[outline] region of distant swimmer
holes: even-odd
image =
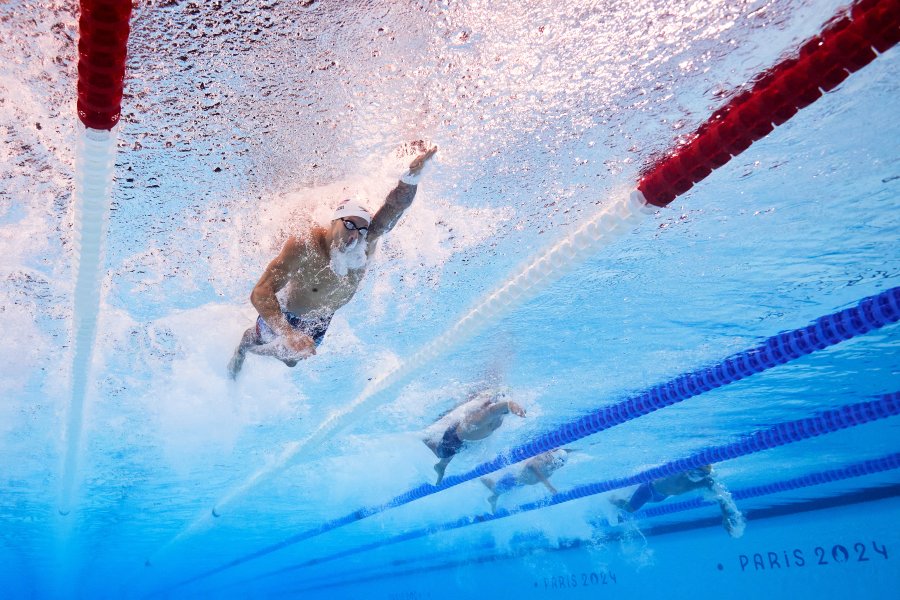
[[[479,391],[473,398],[438,421],[437,434],[425,437],[424,442],[440,460],[434,467],[437,474],[436,486],[441,483],[447,466],[451,460],[462,448],[466,442],[485,439],[501,426],[504,416],[511,413],[524,418],[526,413],[524,409],[514,401],[502,400],[506,393],[503,387]]]
[[[711,465],[701,467],[642,484],[634,491],[628,500],[620,499],[612,501],[616,506],[630,513],[636,512],[647,503],[660,502],[671,496],[676,496],[696,490],[704,490],[706,496],[718,504],[723,518],[723,526],[732,538],[742,537],[746,524],[745,520],[725,486],[717,480]]]
[[[493,494],[488,498],[492,511],[496,511],[496,504],[500,495],[522,486],[543,483],[550,493],[554,495],[558,493],[555,487],[550,483],[549,478],[552,474],[566,464],[570,450],[559,448],[539,454],[531,458],[515,473],[507,473],[498,480],[483,476],[480,480]]]
[[[228,366],[230,377],[236,379],[243,365],[247,352],[277,358],[289,367],[294,367],[298,361],[313,355],[324,337],[335,311],[349,302],[357,290],[364,275],[367,261],[378,238],[390,231],[413,201],[422,169],[438,148],[425,149],[423,144],[421,153],[412,162],[395,189],[389,193],[383,206],[372,216],[362,204],[348,199],[339,203],[327,228],[315,227],[305,235],[293,236],[286,241],[280,253],[267,267],[252,291],[251,302],[259,314],[255,325],[246,330]],[[286,287],[283,302],[275,295]]]

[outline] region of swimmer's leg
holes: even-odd
[[[435,440],[430,438],[425,438],[427,439],[423,439],[423,443],[437,456],[438,454],[438,450],[439,442]]]
[[[446,468],[451,460],[452,456],[443,458],[433,466],[437,474],[437,479],[435,483],[436,486],[441,484]]]
[[[228,365],[228,372],[231,379],[235,381],[240,372],[246,356],[246,352],[250,351],[261,343],[255,325],[245,331],[240,342],[235,351]]]
[[[492,479],[488,477],[483,477],[479,480],[493,493],[488,498],[492,513],[496,513],[496,505],[499,498],[499,495],[496,490],[496,482]]]

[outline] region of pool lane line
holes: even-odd
[[[692,134],[682,137],[672,149],[649,165],[637,186],[650,204],[663,207],[768,134],[841,83],[849,76],[872,62],[879,53],[884,53],[900,41],[900,3],[896,0],[860,0],[835,15],[820,33],[800,44],[797,52],[756,76],[751,87],[735,95]]]
[[[65,450],[57,509],[60,515],[67,516],[72,507],[78,472],[78,460],[82,445],[84,405],[93,359],[93,348],[96,337],[101,281],[100,267],[105,245],[116,149],[117,135],[116,130],[104,131],[81,128],[76,144],[75,209],[75,230],[73,237],[76,258],[72,322],[71,395],[66,415]]]
[[[295,588],[282,592],[275,592],[279,595],[290,594],[293,598],[297,593],[342,587],[372,581],[445,570],[464,566],[524,558],[539,553],[569,551],[600,546],[623,539],[622,532],[615,532],[599,541],[576,539],[563,540],[556,546],[532,547],[500,554],[493,552],[486,556],[457,560],[399,571],[378,572],[354,579],[348,579],[345,573],[324,576],[318,579],[330,579],[331,581],[313,584],[303,588]],[[800,501],[785,505],[778,505],[761,508],[749,509],[744,513],[748,522],[758,522],[767,519],[876,502],[900,497],[900,484],[888,484],[833,496]],[[701,529],[721,527],[721,517],[709,517],[650,527],[640,532],[646,537],[657,537]],[[436,557],[432,555],[424,559],[420,557],[392,561],[390,567],[411,564]],[[496,548],[495,544],[479,544],[475,550]]]
[[[83,433],[84,404],[92,362],[101,293],[101,265],[106,239],[115,164],[117,133],[124,81],[129,23],[132,6],[131,0],[81,0],[79,24],[77,98],[77,113],[82,126],[76,133],[76,153],[73,202],[74,206],[74,276],[72,327],[71,395],[65,420],[65,448],[62,462],[57,512],[62,516],[68,515],[73,505]]]
[[[486,513],[472,517],[466,517],[435,526],[426,527],[317,558],[259,575],[247,581],[277,576],[379,548],[429,536],[440,532],[458,529],[545,508],[571,500],[619,489],[647,481],[635,481],[621,485],[610,483],[628,480],[624,478],[580,486],[573,489],[598,489],[575,497],[552,502],[555,497],[521,505],[503,513]],[[745,488],[730,492],[734,500],[742,500],[894,470],[900,468],[900,453],[893,453],[878,458],[854,463],[844,467],[811,473],[791,479]],[[689,501],[673,502],[636,512],[634,519],[649,518],[711,506],[716,503],[697,498]],[[892,399],[886,403],[892,406],[892,416],[900,413],[900,392],[884,397]],[[768,431],[781,428],[789,431],[792,426],[809,426],[809,418],[777,425]],[[729,448],[742,442],[719,446],[720,453],[728,454]],[[810,419],[831,423],[825,413]],[[775,447],[769,446],[734,456],[743,456]],[[783,445],[809,438],[787,440]],[[743,437],[748,439],[760,434],[751,434]],[[641,477],[650,470],[633,477]],[[849,407],[844,407],[833,412],[839,412]],[[847,405],[853,407],[860,405]]]
[[[423,484],[381,505],[361,508],[346,515],[323,523],[316,527],[296,534],[175,584],[166,590],[176,589],[311,538],[468,481],[631,420],[788,362],[900,320],[900,287],[895,287],[876,295],[864,298],[854,306],[819,318],[804,327],[772,336],[759,345],[731,356],[712,366],[682,375],[613,405],[599,409],[515,448],[463,474],[445,477],[440,485]]]

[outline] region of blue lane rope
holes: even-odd
[[[345,587],[387,578],[397,579],[419,573],[431,572],[532,556],[537,553],[561,551],[582,548],[603,547],[604,543],[625,538],[624,532],[617,532],[605,538],[603,542],[576,538],[562,539],[550,546],[543,537],[536,534],[520,539],[521,544],[528,541],[543,541],[542,546],[535,545],[501,553],[494,542],[483,542],[470,547],[467,553],[471,557],[399,571],[399,567],[445,558],[450,552],[416,556],[412,558],[396,559],[379,566],[354,569],[355,579],[347,579],[347,572],[334,572],[304,581],[305,587],[284,590],[285,584],[281,584],[280,595],[290,594],[295,595],[316,590]],[[888,484],[811,500],[801,500],[785,505],[773,505],[763,509],[752,509],[747,516],[753,521],[815,510],[823,510],[877,501],[892,500],[900,496],[900,484]],[[645,533],[653,536],[675,533],[682,529],[680,525],[688,525],[692,529],[712,525],[716,520],[707,518],[650,528]],[[482,551],[489,552],[481,557],[472,553]],[[240,582],[245,586],[253,581]]]
[[[829,483],[875,474],[900,468],[900,453],[892,453],[876,459],[863,461],[835,469],[811,473],[787,480],[774,482],[764,485],[738,489],[730,492],[735,500],[744,500]],[[424,531],[412,532],[307,561],[254,577],[241,583],[246,584],[265,578],[273,577],[304,568],[313,566],[355,554],[359,554],[383,546],[390,545],[440,532],[444,526],[440,526],[420,535],[409,535]],[[692,500],[679,502],[667,502],[663,505],[635,512],[634,517],[638,519],[666,515],[706,507],[715,506],[714,502],[697,498]],[[493,542],[475,547],[481,550],[494,548]],[[439,558],[443,555],[431,555],[429,559]],[[564,545],[566,541],[561,541],[559,545]]]
[[[569,501],[576,498],[556,499],[565,494],[560,494],[550,499],[546,499],[522,505],[511,510],[466,517],[436,526],[426,527],[317,558],[257,576],[253,580],[271,577],[353,555],[450,530],[495,520]],[[747,435],[743,439],[748,440],[760,435],[769,436],[792,430],[797,425],[808,428],[810,424],[823,428],[822,433],[828,433],[900,413],[900,391],[875,401],[849,405],[811,418],[782,423],[762,432]],[[835,469],[831,469],[765,485],[749,487],[730,492],[734,500],[743,500],[882,472],[900,468],[900,452]],[[635,518],[652,517],[710,506],[715,503],[700,498],[679,502],[668,502],[664,505],[635,512]],[[708,452],[741,456],[774,447],[768,446],[756,450],[741,441],[705,450],[686,460],[701,456]],[[618,483],[632,478],[624,478],[591,484],[573,489],[599,489],[609,491],[631,485]],[[860,422],[853,417],[847,421],[834,421],[834,414],[841,414],[841,410],[851,414],[861,412],[879,415]],[[817,434],[793,436],[775,445],[780,446],[802,440]],[[640,478],[655,471],[651,469],[633,477]],[[602,493],[590,492],[577,498]],[[660,468],[679,463],[674,461]],[[634,483],[645,483],[643,479]]]
[[[895,287],[877,295],[865,298],[855,306],[817,319],[808,326],[773,336],[758,346],[735,354],[710,367],[682,375],[619,403],[599,409],[480,465],[467,473],[446,477],[440,486],[424,484],[388,502],[384,507],[394,507],[500,469],[512,463],[516,463],[690,398],[734,382],[900,320],[900,287]]]
[[[491,521],[650,481],[698,467],[739,457],[900,414],[900,392],[896,392],[872,401],[853,404],[826,411],[812,417],[781,423],[767,429],[744,436],[736,442],[706,449],[687,458],[676,460],[632,476],[584,485],[548,498],[525,504],[511,510],[501,509],[496,512],[461,518],[441,525],[422,528],[389,538],[307,561],[256,578],[273,576],[386,546],[446,531]],[[900,467],[900,454],[892,454],[881,458],[862,462],[847,467],[812,474],[782,482],[749,488],[732,494],[736,500],[876,473]],[[671,512],[701,507],[705,504],[700,499],[642,511],[639,515],[654,516],[656,510]]]
[[[682,375],[621,402],[599,409],[509,451],[463,474],[446,477],[440,485],[423,484],[379,506],[365,507],[292,536],[178,583],[167,589],[172,589],[192,583],[297,543],[492,472],[615,426],[698,395],[734,382],[900,320],[900,287],[894,287],[879,294],[864,298],[854,306],[819,318],[804,327],[772,336],[756,347],[735,354],[712,366]],[[694,468],[689,466],[656,476],[652,479]],[[693,467],[720,461],[716,459],[700,463]]]

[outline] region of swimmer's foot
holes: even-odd
[[[434,485],[436,486],[440,485],[443,479],[446,467],[446,464],[438,462],[434,467],[435,472],[437,473],[437,477],[436,481]]]
[[[227,367],[229,376],[232,380],[236,380],[240,372],[245,359],[245,353],[239,349],[236,350]]]
[[[624,510],[630,512],[635,512],[630,509],[630,505],[629,500],[622,498],[615,498],[610,500],[611,504],[619,509]]]

